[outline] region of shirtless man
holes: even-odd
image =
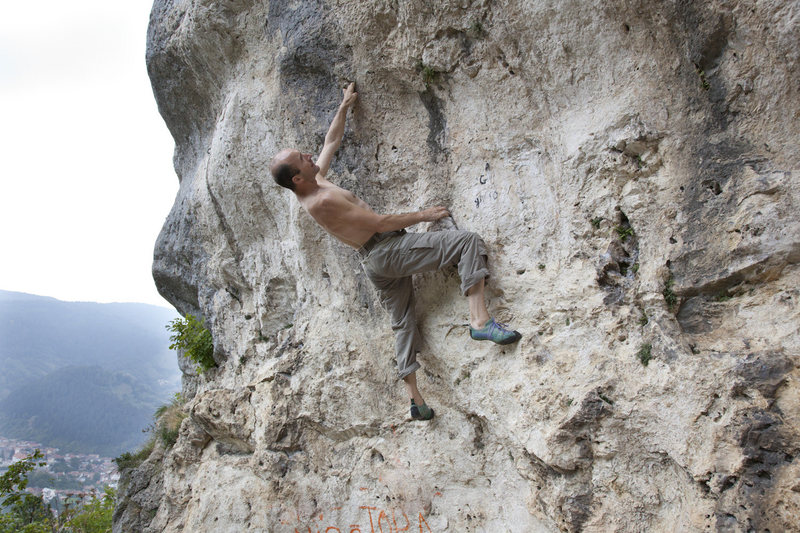
[[[432,222],[451,215],[445,207],[437,206],[416,212],[382,215],[375,212],[364,201],[325,179],[332,159],[342,140],[347,112],[357,99],[353,82],[344,91],[343,99],[327,133],[322,151],[315,162],[311,155],[290,149],[283,150],[273,158],[270,169],[276,183],[293,191],[302,206],[322,228],[342,242],[359,251],[366,274],[377,290],[382,304],[389,313],[396,339],[396,354],[399,376],[405,382],[411,402],[411,417],[417,420],[430,420],[434,415],[433,409],[426,405],[417,387],[415,371],[420,367],[416,355],[421,340],[415,318],[412,274],[458,265],[462,292],[468,298],[470,314],[470,336],[476,340],[490,340],[501,345],[518,342],[522,335],[495,322],[486,309],[484,297],[485,279],[488,275],[485,244],[477,234],[464,231],[447,231],[420,233],[406,233],[405,228],[421,222]]]

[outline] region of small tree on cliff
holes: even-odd
[[[167,325],[167,329],[173,333],[170,338],[171,344],[169,348],[183,351],[185,355],[197,365],[197,371],[202,373],[217,365],[213,357],[213,339],[210,331],[205,328],[202,322],[192,315],[187,315],[186,317],[173,320]]]

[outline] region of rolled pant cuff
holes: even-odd
[[[487,268],[481,268],[467,278],[463,280],[461,286],[462,294],[466,296],[468,291],[475,285],[483,279],[489,278],[489,272]]]
[[[412,364],[401,371],[398,372],[399,378],[401,380],[407,376],[417,371],[422,366],[418,362],[414,361]]]

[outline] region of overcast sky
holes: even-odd
[[[179,187],[171,162],[174,143],[157,110],[145,68],[145,42],[151,0],[110,1],[106,0],[45,0],[36,2],[5,2],[0,20],[0,212],[0,289],[52,296],[63,300],[108,302],[115,301],[141,302],[168,306],[155,289],[150,271],[154,243]]]

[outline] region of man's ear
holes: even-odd
[[[304,180],[303,179],[300,173],[296,174],[292,177],[292,179],[293,183],[296,185],[302,182]]]

